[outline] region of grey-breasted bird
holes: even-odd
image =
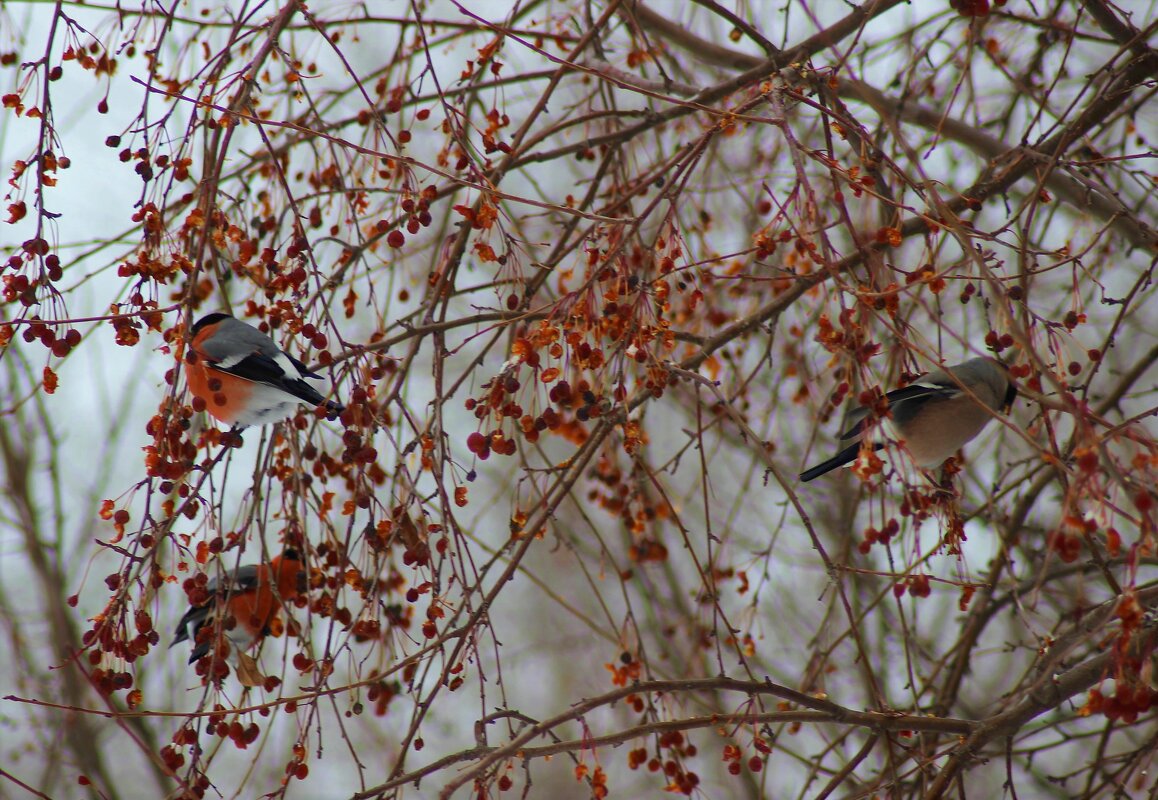
[[[923,468],[935,468],[955,454],[963,445],[977,436],[997,411],[1007,412],[1016,398],[1017,389],[1005,365],[991,357],[977,357],[956,365],[928,373],[911,385],[887,393],[893,430],[917,465]],[[854,441],[835,456],[801,473],[800,481],[807,482],[857,459],[869,411],[862,407],[851,413],[857,423],[839,437],[842,442]],[[877,441],[872,448],[877,451],[887,445]]]

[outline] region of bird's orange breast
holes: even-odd
[[[259,567],[257,587],[253,590],[236,595],[229,600],[228,611],[238,625],[254,636],[260,635],[269,625],[280,609],[282,602],[291,600],[299,594],[299,578],[302,573],[302,564],[297,560],[277,558],[271,568],[264,565]]]
[[[185,372],[189,388],[192,394],[204,402],[206,411],[222,422],[232,425],[248,406],[253,389],[252,382],[215,369],[211,366],[195,351],[191,351],[191,358],[185,360]]]

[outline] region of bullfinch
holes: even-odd
[[[185,360],[185,370],[190,391],[205,403],[207,412],[228,425],[259,426],[280,421],[290,414],[297,404],[304,403],[325,408],[331,420],[344,410],[343,406],[324,397],[306,379],[322,380],[322,376],[310,372],[302,362],[280,349],[272,339],[252,326],[227,314],[218,312],[202,317],[192,328],[192,339]]]
[[[918,467],[931,468],[939,466],[980,433],[996,411],[1008,411],[1017,396],[1017,390],[1005,365],[990,357],[977,357],[956,365],[928,373],[911,385],[886,393],[893,431]],[[869,411],[862,407],[851,413],[857,423],[839,437],[842,442],[855,441],[835,456],[801,473],[800,481],[807,482],[857,459]],[[886,446],[884,442],[875,442],[871,448],[878,450]]]
[[[193,648],[189,663],[198,661],[215,647],[217,653],[223,657],[234,651],[241,653],[257,644],[270,630],[270,626],[284,603],[306,592],[306,572],[297,552],[288,548],[268,564],[244,565],[224,575],[222,579],[211,578],[203,589],[206,596],[203,602],[195,602],[185,613],[178,624],[171,647],[183,641],[192,640]]]

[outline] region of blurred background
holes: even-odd
[[[709,797],[1143,797],[1150,791],[1155,501],[1156,317],[1154,295],[1156,10],[1153,2],[709,2],[411,3],[5,4],[0,10],[0,158],[4,171],[0,328],[0,797],[352,797],[693,795]],[[921,473],[895,448],[804,485],[796,474],[836,453],[847,409],[938,367],[988,353],[1008,363],[1022,395],[944,472]],[[241,447],[223,447],[220,424],[193,410],[180,366],[194,320],[219,309],[252,323],[325,377],[349,411],[330,422],[303,408],[285,424],[244,430]],[[167,650],[192,576],[267,561],[291,543],[306,555],[310,586],[256,653],[266,685],[203,681],[182,646]]]

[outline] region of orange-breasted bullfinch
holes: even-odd
[[[977,357],[956,365],[928,373],[911,385],[887,393],[892,430],[916,465],[923,468],[937,467],[953,455],[965,444],[977,436],[998,410],[1008,411],[1017,396],[1017,389],[1005,365],[990,357]],[[858,408],[849,416],[857,422],[839,438],[843,441],[856,440],[835,456],[801,473],[800,480],[807,482],[856,459],[862,446],[861,441],[866,430],[867,408]],[[878,450],[886,446],[885,442],[874,442],[871,448]]]
[[[211,578],[205,586],[206,600],[190,607],[179,622],[171,647],[183,641],[192,639],[193,649],[188,663],[194,663],[209,652],[215,641],[220,643],[215,652],[225,657],[234,648],[240,653],[252,647],[266,635],[283,604],[305,592],[307,575],[297,552],[288,548],[268,564],[243,565],[219,578]]]
[[[323,380],[321,376],[310,372],[302,362],[280,349],[272,339],[252,326],[224,313],[211,313],[197,321],[192,330],[192,339],[185,360],[185,369],[190,391],[204,402],[208,413],[227,424],[245,426],[270,424],[285,419],[300,402],[324,407],[331,420],[344,410],[343,406],[327,399],[306,380]]]

